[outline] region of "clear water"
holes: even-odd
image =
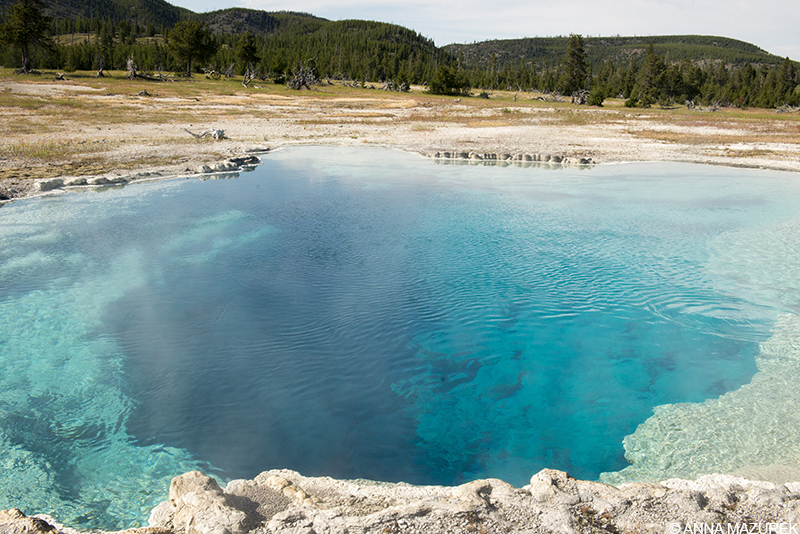
[[[589,480],[628,466],[622,442],[662,404],[711,401],[752,381],[763,342],[770,340],[778,315],[798,312],[797,257],[747,256],[770,242],[792,242],[800,215],[800,182],[795,175],[676,164],[637,164],[580,169],[442,166],[412,155],[385,150],[306,147],[272,152],[256,170],[228,180],[181,179],[17,202],[0,207],[0,504],[53,515],[67,524],[110,529],[143,524],[151,507],[165,498],[171,476],[199,468],[225,479],[250,477],[271,468],[291,468],[306,474],[452,485],[480,477],[499,477],[521,487],[542,467],[558,468]]]

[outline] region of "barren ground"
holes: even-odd
[[[800,171],[800,114],[758,109],[689,110],[685,107],[638,109],[625,108],[621,100],[608,100],[603,107],[578,106],[527,93],[494,92],[489,99],[444,97],[426,94],[420,87],[405,94],[331,84],[316,86],[310,91],[293,91],[284,86],[254,82],[246,89],[237,80],[177,79],[167,82],[127,81],[121,72],[101,79],[82,73],[67,74],[67,81],[56,81],[52,73],[21,77],[0,68],[0,112],[4,134],[0,140],[0,201],[33,195],[37,179],[43,178],[160,171],[164,175],[194,172],[199,164],[221,160],[256,147],[271,148],[303,144],[389,147],[428,154],[438,151],[472,151],[480,153],[516,153],[560,155],[574,161],[584,156],[599,164],[630,161],[682,161]],[[185,129],[198,133],[210,128],[225,129],[228,140],[195,139]]]

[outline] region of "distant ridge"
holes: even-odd
[[[349,24],[345,21],[332,21],[309,14],[289,11],[269,12],[245,8],[229,8],[201,14],[175,6],[164,0],[45,0],[50,15],[56,18],[95,17],[117,23],[124,20],[141,24],[170,27],[181,19],[198,18],[205,20],[217,34],[240,34],[248,31],[256,35],[288,34],[294,32],[308,34],[344,26],[350,31],[373,31],[381,25],[396,27],[387,23],[361,21],[357,24]],[[721,63],[727,66],[742,66],[746,64],[777,66],[784,59],[747,42],[725,37],[694,35],[673,36],[599,37],[584,37],[588,61],[596,68],[607,60],[617,63],[643,59],[648,45],[652,42],[656,53],[666,58],[668,62],[679,62],[685,59],[702,66],[707,63]],[[491,40],[469,44],[450,44],[437,49],[455,57],[461,55],[467,65],[488,68],[494,55],[497,66],[526,64],[537,67],[554,66],[564,57],[568,36]],[[0,0],[0,13],[16,1]]]
[[[43,0],[48,7],[47,14],[55,18],[96,18],[105,19],[117,23],[123,20],[137,21],[141,24],[153,24],[157,26],[171,26],[180,20],[191,17],[194,13],[187,9],[175,6],[163,0]],[[0,0],[0,10],[4,10],[8,7],[16,3],[16,0]]]
[[[609,60],[617,64],[643,58],[651,42],[655,53],[665,57],[669,62],[679,62],[687,59],[693,63],[701,65],[720,62],[728,66],[742,66],[747,64],[777,66],[783,59],[747,42],[719,36],[680,35],[674,36],[622,37],[583,37],[588,61],[595,67]],[[530,63],[535,66],[554,65],[563,58],[566,50],[568,37],[538,37],[532,38],[484,41],[471,44],[450,44],[442,48],[456,56],[461,55],[468,65],[476,65],[483,68],[489,67],[494,53],[498,68],[508,64],[516,65],[520,62]]]
[[[215,33],[227,33],[238,34],[249,32],[255,35],[264,34],[272,34],[296,30],[307,31],[315,31],[331,21],[306,13],[288,11],[270,12],[245,8],[228,8],[198,15],[210,26]]]

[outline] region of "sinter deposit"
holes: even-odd
[[[368,533],[520,533],[627,532],[646,533],[723,532],[768,532],[796,528],[800,520],[800,481],[783,484],[750,481],[729,475],[707,475],[695,481],[672,479],[659,483],[629,483],[616,487],[596,482],[576,480],[561,471],[546,469],[533,476],[529,485],[518,489],[498,479],[479,480],[455,487],[419,486],[305,477],[289,469],[263,472],[252,480],[233,480],[223,490],[214,479],[196,471],[173,478],[168,499],[156,507],[151,514],[148,527],[125,532],[141,534],[187,533],[198,534],[291,533],[299,534]],[[45,520],[28,517],[16,510],[0,511],[0,533],[75,533]]]

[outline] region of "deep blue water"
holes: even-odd
[[[675,164],[637,164],[561,170],[438,165],[412,155],[377,149],[295,148],[268,154],[258,169],[228,180],[183,179],[18,202],[0,208],[0,456],[23,475],[0,480],[0,507],[27,505],[29,513],[48,511],[70,523],[111,529],[141,522],[150,506],[165,498],[169,477],[191,468],[202,468],[225,479],[251,477],[266,469],[291,468],[304,474],[454,485],[480,477],[497,477],[521,487],[542,467],[562,469],[589,480],[626,466],[621,441],[660,404],[711,399],[748,382],[756,369],[754,359],[778,312],[796,310],[767,291],[708,268],[718,236],[800,218],[800,187],[795,176],[760,171]]]

